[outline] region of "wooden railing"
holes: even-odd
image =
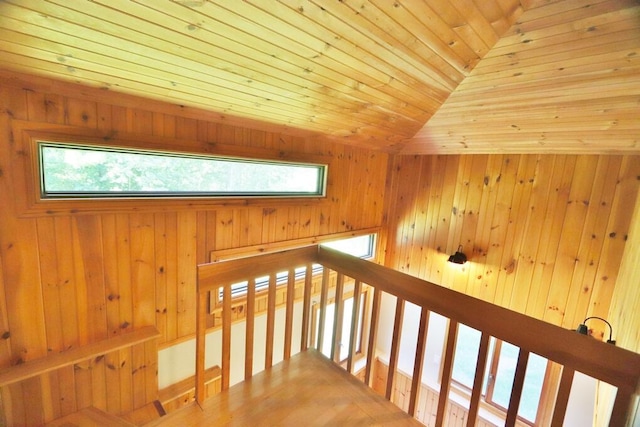
[[[265,370],[273,364],[276,281],[276,274],[288,270],[286,294],[283,359],[291,357],[296,286],[302,286],[301,352],[311,347],[322,348],[330,277],[335,288],[334,328],[331,349],[331,359],[338,360],[340,323],[344,312],[341,302],[345,278],[353,282],[354,294],[358,296],[364,283],[374,288],[366,354],[365,383],[370,386],[382,291],[394,295],[397,299],[385,395],[390,400],[398,361],[404,308],[406,301],[419,306],[421,311],[415,361],[408,412],[414,416],[422,375],[422,364],[426,343],[429,311],[447,317],[449,321],[435,426],[443,426],[450,387],[458,325],[463,324],[482,332],[475,377],[469,403],[467,425],[474,426],[480,409],[481,392],[491,337],[508,342],[520,348],[510,399],[505,418],[505,426],[515,426],[529,354],[534,353],[563,366],[549,423],[553,426],[562,426],[575,373],[580,372],[618,388],[610,419],[610,426],[623,426],[630,422],[633,401],[640,388],[640,355],[471,297],[399,272],[325,248],[314,246],[302,249],[236,260],[200,265],[198,269],[198,306],[196,360],[196,400],[204,402],[205,339],[210,292],[223,290],[222,313],[222,390],[228,388],[231,368],[231,315],[232,309],[231,284],[249,280],[246,298],[245,378],[251,377],[253,363],[255,278],[269,276],[265,355]],[[311,318],[312,264],[322,265],[322,284],[319,291],[319,320],[313,331]],[[346,369],[352,373],[358,324],[353,320]],[[294,268],[306,266],[304,279],[296,278]],[[354,298],[353,319],[357,319],[360,298]]]

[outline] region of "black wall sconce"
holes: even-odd
[[[466,263],[467,259],[467,257],[462,251],[462,245],[460,245],[455,253],[448,258],[448,262],[449,262],[457,264],[462,264]]]
[[[609,338],[607,341],[607,343],[615,345],[616,341],[612,339],[612,327],[610,323],[606,320],[600,317],[594,316],[590,316],[592,317],[588,317],[577,327],[576,331],[581,334],[586,335],[588,335],[588,327],[586,326],[586,322],[591,319],[596,319],[600,320],[604,322],[608,325],[609,329]]]

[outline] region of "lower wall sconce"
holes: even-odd
[[[604,322],[608,325],[609,329],[609,338],[607,341],[607,343],[615,345],[616,341],[612,339],[612,327],[610,323],[606,320],[600,317],[592,316],[593,317],[588,317],[577,327],[576,331],[581,334],[586,335],[588,335],[588,328],[586,324],[587,321],[591,319],[596,319],[600,320]]]
[[[462,251],[462,245],[460,245],[455,253],[448,258],[448,262],[449,262],[457,264],[462,264],[466,263],[467,259],[467,257]]]

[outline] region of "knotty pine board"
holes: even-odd
[[[389,202],[389,237],[386,265],[431,281],[568,328],[575,328],[580,321],[590,315],[607,317],[608,311],[640,184],[640,156],[566,155],[529,155],[511,154],[502,156],[436,156],[417,159],[412,156],[399,156],[393,159],[392,169],[395,173],[386,192],[394,197]],[[457,249],[460,244],[471,261],[462,266],[447,265],[447,257]],[[603,338],[605,326],[593,324],[594,336]]]
[[[148,325],[156,326],[161,334],[158,343],[165,346],[191,338],[195,330],[195,298],[196,264],[207,262],[211,251],[380,227],[382,223],[388,155],[334,144],[319,145],[310,139],[212,121],[210,114],[191,109],[179,115],[177,107],[36,78],[25,81],[0,83],[0,317],[0,365],[5,366],[32,359]],[[220,149],[225,155],[234,152],[246,156],[322,160],[329,165],[327,197],[312,199],[216,202],[194,208],[184,204],[163,205],[125,202],[119,208],[94,202],[84,211],[73,212],[71,205],[51,215],[44,210],[25,214],[26,199],[20,135],[13,132],[17,120],[25,128],[56,128],[82,134],[127,135],[147,143],[174,141],[176,149],[210,152]],[[146,404],[157,397],[154,350],[143,346],[119,351],[74,370],[68,369],[3,388],[2,395],[6,424],[39,424],[91,405],[115,414],[126,414]],[[25,406],[25,395],[33,396]]]

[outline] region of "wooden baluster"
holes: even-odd
[[[456,341],[458,329],[458,324],[455,320],[450,320],[448,329],[448,333],[446,345],[445,356],[442,370],[441,381],[436,417],[435,426],[439,427],[443,426],[450,385]]]
[[[228,390],[230,383],[231,341],[231,323],[232,325],[231,306],[232,297],[231,294],[231,285],[228,283],[224,285],[223,292],[222,317],[222,347],[221,386],[222,390]]]
[[[575,370],[567,366],[563,366],[561,377],[555,402],[551,425],[552,426],[561,426],[563,425],[573,380],[575,372]]]
[[[388,400],[392,400],[393,388],[399,353],[399,349],[403,323],[405,302],[404,299],[397,298],[392,339],[388,372],[385,396]]]
[[[338,273],[335,291],[334,306],[334,316],[332,340],[331,353],[331,357],[334,362],[339,363],[340,361],[340,346],[342,339],[343,309],[343,300],[342,300],[344,285],[344,276],[342,273]]]
[[[371,387],[371,376],[373,364],[374,353],[377,336],[381,296],[381,292],[377,287],[374,291],[369,332],[369,337],[367,351],[367,360],[365,370],[365,384]]]
[[[318,330],[317,347],[318,351],[322,352],[323,343],[324,339],[324,330],[326,311],[327,302],[327,298],[329,283],[329,270],[327,267],[323,267],[320,303],[320,310]]]
[[[361,297],[362,285],[359,280],[355,280],[354,287],[352,314],[351,319],[352,317],[349,344],[349,348],[347,364],[347,372],[353,373],[353,360],[357,347],[357,333],[359,329],[360,317],[359,318],[361,303]]]
[[[302,326],[301,337],[301,351],[307,350],[309,346],[309,332],[310,326],[311,304],[312,281],[313,271],[312,264],[307,264],[305,274],[303,301]]]
[[[409,403],[408,412],[411,416],[415,416],[416,405],[418,400],[418,396],[422,379],[423,363],[426,346],[426,336],[428,329],[429,312],[426,308],[422,308],[421,311],[416,347],[416,353],[414,361],[414,365]]]
[[[255,279],[251,278],[248,282],[247,287],[246,318],[245,351],[245,381],[252,377],[253,370],[254,342],[255,309]]]
[[[197,309],[196,334],[196,401],[201,405],[205,399],[205,345],[206,323],[209,292],[202,291],[198,290]]]
[[[505,422],[505,426],[513,426],[515,425],[523,388],[526,370],[529,354],[529,352],[521,348],[520,348],[511,394],[509,405]]]
[[[265,369],[270,368],[273,364],[274,331],[275,325],[276,297],[276,273],[271,273],[269,277],[267,308],[266,342],[265,351]]]
[[[285,321],[284,353],[283,360],[288,360],[291,355],[292,336],[293,320],[293,313],[295,294],[295,271],[292,267],[288,272],[286,302]]]
[[[634,389],[626,390],[618,387],[611,415],[609,421],[609,427],[618,426],[629,425],[630,420],[635,410],[632,405],[634,394]]]
[[[477,418],[485,371],[488,356],[490,335],[486,333],[482,333],[479,347],[473,386],[467,420],[467,426],[472,427],[476,425]]]

